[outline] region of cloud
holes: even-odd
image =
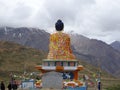
[[[33,12],[31,7],[24,5],[21,4],[17,5],[17,6],[13,11],[12,17],[16,19],[21,20],[28,19],[31,15],[32,17],[32,12]]]
[[[50,0],[44,3],[44,7],[45,7],[48,13],[50,18],[51,18],[52,22],[53,20],[55,21],[60,18],[61,19],[66,23],[72,25],[74,25],[75,24],[78,17],[81,18],[82,18],[83,7],[84,8],[86,6],[88,6],[94,3],[94,0],[91,0],[91,2],[88,0],[79,0],[73,1],[75,0],[58,0],[60,1],[56,0]]]
[[[77,33],[79,33],[86,36],[90,38],[94,38],[102,40],[108,43],[109,43],[115,40],[120,40],[120,16],[120,1],[118,0],[10,0],[12,1],[6,0],[0,0],[0,26],[14,26],[18,27],[22,26],[37,27],[48,30],[49,31],[54,31],[54,25],[57,20],[58,19],[62,19],[65,25],[65,31],[71,31],[71,30]]]

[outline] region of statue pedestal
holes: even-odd
[[[42,88],[49,88],[58,89],[62,89],[63,87],[63,82],[62,73],[51,71],[53,72],[48,72],[43,74],[42,81]]]
[[[46,73],[52,71],[59,72],[64,74],[65,73],[71,73],[72,77],[71,75],[71,79],[79,80],[78,79],[78,72],[82,70],[83,70],[83,66],[81,65],[78,66],[78,61],[76,60],[52,60],[44,59],[42,63],[42,65],[39,65],[35,67],[43,73]],[[63,74],[63,78],[66,78],[64,76]]]

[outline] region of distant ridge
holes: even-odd
[[[115,41],[110,44],[110,45],[117,50],[120,51],[120,41]]]
[[[48,51],[48,47],[49,39],[48,41],[49,35],[49,33],[48,33],[43,30],[38,29],[36,28],[32,28],[22,27],[18,28],[6,27],[1,27],[0,30],[0,40],[2,40],[14,42],[27,46],[29,46],[33,48],[39,49],[44,51]]]

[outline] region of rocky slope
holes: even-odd
[[[119,76],[120,74],[120,64],[119,66],[120,60],[120,52],[119,52],[109,45],[101,41],[93,39],[90,39],[80,35],[76,34],[75,36],[75,34],[71,36],[72,38],[72,44],[74,47],[74,52],[76,56],[80,59],[82,59],[94,65],[99,67],[104,70],[110,73],[116,75],[114,76]]]
[[[110,44],[110,45],[117,50],[120,51],[120,41],[115,41]]]
[[[29,28],[23,27],[19,28],[5,27],[1,27],[0,30],[0,40],[2,40],[14,42],[27,46],[28,46],[38,49],[45,51],[48,51],[48,46],[49,42],[48,37],[49,39],[49,33],[48,33],[43,30],[38,29],[34,28]]]

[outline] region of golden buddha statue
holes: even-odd
[[[58,20],[55,25],[56,31],[56,33],[51,34],[50,37],[49,51],[47,59],[58,60],[75,60],[75,57],[72,53],[72,51],[70,47],[70,38],[68,34],[62,32],[64,27],[64,25],[62,21],[60,20]]]

